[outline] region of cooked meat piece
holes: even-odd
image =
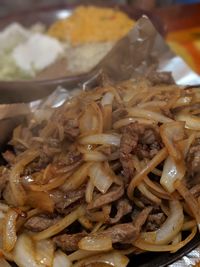
[[[156,231],[164,222],[166,218],[164,214],[165,213],[160,212],[162,213],[152,214],[150,214],[147,219],[147,221],[145,226],[145,230],[148,231]]]
[[[188,174],[193,176],[198,175],[200,176],[200,138],[198,138],[192,146],[191,146],[187,155],[186,161],[187,163]]]
[[[111,237],[112,241],[112,243],[132,243],[138,236],[139,232],[137,228],[131,223],[126,223],[122,224],[118,224],[105,230],[100,233],[103,235],[107,235]]]
[[[56,236],[53,238],[53,242],[57,245],[56,246],[60,248],[64,251],[73,251],[78,250],[78,244],[81,239],[87,235],[88,234],[81,232],[83,233],[69,234],[64,234]]]
[[[72,141],[80,134],[78,119],[70,119],[64,122],[64,132],[67,138]]]
[[[84,199],[85,193],[85,186],[83,186],[78,189],[69,191],[68,192],[64,192],[60,190],[53,190],[50,195],[53,199],[55,203],[55,208],[59,213],[64,214],[68,213],[72,210],[68,208],[74,207],[74,205],[75,203],[80,204],[80,200]]]
[[[159,134],[156,129],[155,127],[140,124],[137,122],[133,123],[131,123],[123,128],[122,130],[122,134],[120,146],[120,161],[122,165],[124,173],[124,175],[128,177],[132,177],[134,174],[134,167],[132,157],[132,155],[136,155],[140,159],[148,158],[150,159],[154,157],[161,148],[162,146],[161,140]]]
[[[80,161],[82,159],[82,155],[79,151],[73,150],[75,151],[69,151],[69,152],[67,156],[67,161],[68,165],[71,164],[73,164]]]
[[[71,151],[70,151],[66,154],[62,153],[58,155],[60,156],[55,157],[54,161],[54,165],[57,173],[62,172],[62,173],[65,172],[73,171],[75,169],[82,163],[82,155],[79,151],[75,150]]]
[[[3,168],[0,168],[0,198],[2,194],[2,193],[4,190],[6,186],[6,184],[8,180],[8,176],[9,174],[8,169],[5,168],[5,167],[1,167]]]
[[[113,110],[112,117],[112,121],[114,122],[126,116],[128,113],[124,108],[120,108],[116,109],[114,112]]]
[[[98,208],[105,205],[115,201],[122,197],[122,196],[124,193],[124,186],[113,186],[109,192],[105,194],[99,196],[90,203],[88,204],[87,208],[88,210]]]
[[[31,231],[35,232],[39,232],[44,230],[55,224],[59,219],[60,218],[49,218],[48,216],[40,215],[39,216],[35,216],[28,219],[24,226],[25,226],[25,228]]]
[[[16,156],[15,155],[12,151],[8,150],[6,152],[2,153],[3,158],[11,165],[14,164]]]
[[[123,243],[127,244],[131,243],[135,240],[136,240],[139,234],[139,232],[137,228],[131,223],[126,223],[124,224],[119,224],[106,229],[106,230],[102,231],[98,233],[88,235],[89,236],[107,236],[111,238],[112,239],[112,243]],[[65,234],[54,237],[53,240],[58,247],[65,251],[74,251],[78,249],[78,244],[81,239],[87,235],[86,233],[79,233],[75,234]]]
[[[200,184],[198,184],[194,186],[190,189],[190,191],[196,198],[200,196]]]
[[[47,156],[47,154],[43,152],[41,152],[39,157],[34,160],[34,161],[29,164],[24,168],[24,172],[23,175],[30,175],[35,172],[38,172],[45,168],[46,168],[49,163],[51,159],[51,157]]]
[[[131,152],[134,151],[137,145],[138,141],[138,136],[132,129],[134,124],[131,123],[126,127],[123,129],[123,133],[121,138],[120,151],[120,161],[123,167],[124,173],[125,177],[129,177],[133,176],[134,172],[134,166],[132,160]]]
[[[171,74],[171,72],[161,72],[151,71],[150,73],[149,71],[147,78],[148,76],[148,79],[151,83],[153,86],[163,84],[174,84],[174,80]]]
[[[122,199],[118,201],[117,206],[117,213],[114,218],[109,218],[108,223],[113,224],[118,223],[123,216],[126,215],[132,211],[132,207],[127,199]]]
[[[139,234],[139,230],[131,223],[126,223],[122,224],[118,224],[108,228],[107,229],[100,232],[95,233],[90,235],[91,236],[107,236],[111,238],[112,239],[112,243],[127,243],[125,244],[131,243],[135,240],[136,240]]]

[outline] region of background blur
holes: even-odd
[[[94,0],[90,1],[84,0],[0,0],[0,16],[2,16],[6,15],[10,13],[16,12],[29,9],[34,9],[39,7],[53,5],[62,4],[87,3],[87,2],[94,3],[109,3],[107,2],[123,4],[128,3],[134,6],[144,9],[148,10],[157,7],[161,7],[168,6],[174,4],[190,4],[200,2],[200,0]]]

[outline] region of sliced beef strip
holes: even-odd
[[[123,169],[124,175],[128,177],[132,177],[133,176],[135,171],[132,159],[132,155],[136,155],[140,159],[148,158],[149,159],[153,158],[161,148],[162,147],[162,143],[158,132],[156,128],[148,125],[149,126],[137,123],[139,122],[134,122],[122,128],[122,134],[120,146],[120,161],[122,165]]]
[[[55,224],[59,219],[58,217],[56,218],[49,218],[48,216],[40,215],[39,216],[35,216],[28,219],[24,226],[25,226],[25,228],[31,231],[35,232],[39,232],[44,230]]]
[[[196,198],[200,196],[200,184],[198,184],[194,186],[190,189],[190,191]]]
[[[153,86],[158,85],[164,84],[169,85],[174,84],[174,80],[171,74],[171,72],[162,72],[150,71],[147,75],[148,80],[150,81]]]
[[[53,242],[57,245],[56,246],[60,248],[64,251],[73,251],[78,250],[78,244],[81,239],[87,235],[88,234],[81,232],[83,233],[69,234],[64,234],[56,236],[53,238]]]
[[[164,222],[166,218],[167,217],[163,214],[165,213],[159,212],[161,213],[154,214],[150,214],[147,219],[147,221],[145,225],[145,231],[156,231]]]
[[[125,215],[129,214],[132,210],[132,206],[131,206],[129,201],[126,199],[122,199],[120,200],[119,200],[116,207],[117,209],[117,213],[114,218],[109,218],[108,222],[106,223],[114,224],[118,223],[124,215]]]
[[[11,165],[15,163],[16,156],[12,151],[8,150],[3,153],[2,154],[3,158]]]
[[[112,243],[131,243],[135,240],[136,240],[139,234],[139,231],[137,227],[136,227],[131,223],[125,223],[123,224],[118,224],[111,227],[99,233],[99,235],[107,236],[111,237],[112,241]]]
[[[196,176],[196,175],[200,176],[200,138],[197,138],[194,143],[190,148],[186,158],[187,168],[189,176]]]
[[[8,169],[7,169],[3,167],[0,172],[0,198],[2,195],[2,193],[6,187],[7,182],[8,180],[9,174]]]
[[[57,173],[62,172],[62,173],[65,172],[73,171],[75,169],[82,163],[83,158],[81,153],[75,149],[71,151],[70,151],[66,154],[67,153],[63,153],[59,154],[59,156],[54,158],[54,163],[55,169]]]
[[[119,108],[114,111],[113,110],[112,117],[112,121],[114,122],[126,116],[128,113],[125,108],[121,107],[122,108]]]
[[[124,187],[123,185],[121,186],[113,186],[108,193],[101,195],[97,196],[92,202],[88,204],[87,209],[89,210],[101,207],[105,205],[115,201],[122,197],[124,193]]]
[[[72,141],[80,134],[78,119],[69,119],[64,122],[64,131],[65,135],[67,138],[68,139]]]
[[[70,234],[65,234],[54,237],[53,240],[57,246],[64,250],[65,251],[74,251],[78,249],[78,244],[81,239],[86,236],[107,236],[111,238],[112,239],[112,243],[126,243],[124,244],[131,243],[138,238],[139,232],[137,228],[131,223],[127,223],[125,224],[118,224],[98,233],[87,235],[89,234],[83,233],[79,233],[68,235]]]
[[[47,167],[47,166],[51,160],[51,156],[50,158],[46,153],[42,152],[41,152],[39,157],[37,158],[25,167],[24,170],[23,175],[30,175],[35,172],[38,172]]]
[[[134,224],[132,223],[117,224],[102,231],[98,233],[88,235],[89,236],[107,236],[111,238],[113,244],[117,243],[130,244],[135,241],[138,237],[142,226],[145,222],[151,210],[150,206],[149,208],[144,209],[138,216]],[[73,234],[71,235],[65,234],[58,236],[53,239],[57,246],[61,247],[62,249],[66,251],[70,251],[77,250],[78,248],[78,242],[84,237],[88,234],[84,233],[76,233],[78,234]]]
[[[69,191],[68,192],[64,192],[60,190],[54,190],[50,192],[50,196],[51,196],[55,203],[55,208],[59,213],[64,214],[69,213],[71,209],[70,209],[76,202],[79,206],[81,200],[83,200],[85,195],[85,186],[83,186],[78,189]]]

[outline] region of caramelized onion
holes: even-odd
[[[185,122],[185,127],[189,129],[199,131],[200,129],[200,118],[197,116],[192,115],[185,113],[187,114],[183,113],[179,113],[175,115],[177,116],[175,117],[177,121],[180,121]]]
[[[9,183],[12,193],[12,195],[15,200],[15,201],[14,205],[18,206],[22,206],[25,204],[26,198],[26,194],[24,189],[20,182],[20,176],[23,171],[24,167],[32,161],[39,155],[39,151],[29,151],[23,155],[22,159],[17,162],[11,170],[9,178]]]
[[[113,182],[113,180],[112,178],[106,170],[105,166],[101,163],[96,163],[92,164],[89,170],[89,175],[92,182],[97,189],[102,193],[106,193],[108,189],[109,189]]]
[[[172,251],[176,251],[182,248],[183,247],[193,239],[197,231],[197,229],[195,226],[192,230],[191,234],[184,240],[176,244],[166,245],[161,245],[153,244],[149,243],[144,240],[140,238],[134,243],[134,246],[145,251],[160,252]]]
[[[198,202],[192,194],[182,182],[178,180],[175,184],[175,187],[183,198],[184,198],[190,210],[195,218],[197,222],[198,227],[200,230],[200,206]]]
[[[46,240],[42,240],[35,242],[34,246],[35,248],[35,258],[37,262],[45,266],[51,266],[53,262],[54,258],[54,245],[52,241],[47,239]]]
[[[107,236],[103,236],[97,235],[93,234],[95,235],[87,236],[81,239],[78,245],[79,245],[79,249],[85,250],[88,251],[107,251],[112,249],[112,242],[111,238]]]
[[[136,174],[135,178],[134,176],[130,183],[128,187],[127,193],[129,198],[132,199],[133,197],[132,193],[133,193],[134,188],[145,178],[148,174],[149,173],[158,165],[167,157],[168,153],[166,148],[163,148],[163,149],[159,151],[157,155],[150,161],[148,163],[138,174]]]
[[[64,174],[57,177],[51,180],[46,184],[28,184],[27,186],[30,190],[35,191],[47,191],[52,190],[64,184],[67,179],[70,175],[72,173],[66,173],[68,174]]]
[[[77,171],[76,171],[71,175],[63,185],[62,187],[64,191],[77,189],[80,186],[85,182],[88,176],[89,167],[91,166],[91,162],[83,164]]]
[[[9,209],[6,215],[4,220],[3,231],[3,249],[8,252],[12,250],[14,247],[17,240],[16,229],[16,222],[18,215],[18,213],[13,209]]]
[[[178,163],[176,162],[169,156],[165,161],[162,174],[160,181],[161,185],[170,193],[174,192],[175,189],[174,184],[177,180],[181,180],[184,177],[185,173],[185,166],[181,163],[183,162]]]
[[[92,256],[83,260],[79,261],[73,265],[75,266],[73,267],[79,267],[86,266],[93,263],[105,263],[108,265],[115,267],[125,267],[128,265],[129,259],[124,255],[123,255],[119,252],[115,251],[111,251],[111,252],[100,254],[101,255]]]
[[[173,120],[165,116],[160,113],[144,109],[140,108],[130,108],[126,110],[129,112],[128,113],[130,116],[144,118],[152,120],[158,122],[165,123],[172,122]]]
[[[80,144],[94,144],[108,145],[119,146],[120,144],[120,135],[116,134],[98,134],[94,135],[90,135],[80,138],[79,143],[80,141]]]
[[[136,122],[149,125],[156,124],[156,122],[152,120],[148,119],[134,117],[130,117],[128,118],[122,119],[117,121],[113,124],[113,128],[116,129],[123,127],[133,122]]]
[[[161,199],[160,199],[149,191],[145,184],[142,182],[137,186],[139,187],[137,187],[140,192],[146,197],[153,202],[159,205],[161,203]]]
[[[94,185],[92,181],[90,180],[92,179],[90,179],[87,184],[85,196],[86,202],[89,203],[91,202],[93,197]]]
[[[72,265],[72,263],[70,261],[68,256],[60,250],[57,250],[55,253],[55,254],[52,267],[71,267]]]
[[[27,195],[27,204],[32,207],[34,208],[38,208],[38,209],[52,213],[54,210],[54,206],[55,204],[53,200],[48,193],[44,192],[33,192],[29,191]]]
[[[69,255],[68,256],[71,262],[84,259],[85,258],[87,258],[94,255],[97,255],[101,252],[91,251],[87,251],[78,249],[78,250],[74,252]]]
[[[145,241],[151,243],[159,245],[165,245],[172,241],[177,235],[181,230],[183,225],[184,219],[183,209],[181,204],[179,201],[173,200],[175,201],[170,201],[170,209],[168,217],[164,223],[161,226],[154,234],[155,236],[155,240],[151,240],[151,232],[145,234]],[[148,238],[150,234],[150,241]]]
[[[47,240],[43,240],[38,242],[34,242],[29,235],[25,234],[22,234],[18,237],[17,242],[12,254],[13,254],[13,258],[16,264],[20,267],[25,267],[29,266],[30,267],[34,267],[51,266],[53,262],[54,248],[52,242]]]
[[[80,206],[69,214],[65,216],[65,217],[61,219],[52,226],[51,226],[45,230],[44,230],[41,232],[33,235],[32,238],[35,240],[40,240],[48,238],[53,236],[60,232],[70,225],[80,217],[84,215],[85,213],[84,207],[82,206]]]
[[[182,159],[182,154],[177,145],[177,142],[183,139],[184,137],[184,122],[169,122],[171,123],[166,123],[161,126],[160,127],[160,132],[162,140],[168,150],[170,156],[176,161],[178,161]]]
[[[91,132],[96,133],[101,133],[103,129],[103,122],[102,113],[98,105],[94,102],[93,102],[87,106],[79,120],[79,125],[80,131],[82,134],[91,133]]]
[[[108,160],[108,157],[102,153],[98,151],[93,151],[89,152],[83,154],[83,159],[86,161],[102,161],[100,162]]]

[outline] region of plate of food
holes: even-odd
[[[196,108],[199,100],[199,92],[195,87],[183,91],[179,86],[162,84],[154,85],[147,80],[136,81],[132,79],[112,85],[105,84],[90,91],[82,91],[58,108],[42,116],[37,113],[32,114],[25,123],[20,125],[15,129],[3,156],[6,163],[0,166],[1,200],[0,204],[2,240],[1,254],[6,258],[0,258],[1,264],[6,264],[5,259],[10,262],[14,261],[18,267],[31,266],[96,266],[96,263],[104,263],[111,266],[165,266],[196,246],[199,241],[197,234],[199,223],[199,159],[198,155],[199,139],[199,120]]]
[[[120,6],[116,7],[107,5],[106,7],[98,6],[61,6],[50,8],[45,8],[15,15],[0,19],[0,27],[1,31],[0,36],[1,44],[0,51],[1,55],[0,76],[0,87],[2,94],[6,96],[8,92],[13,92],[17,86],[18,90],[23,92],[17,96],[22,95],[28,99],[37,98],[39,94],[48,94],[51,88],[55,88],[55,85],[66,83],[69,86],[73,87],[75,83],[84,79],[84,74],[90,70],[109,52],[116,42],[126,34],[133,27],[135,20],[141,16],[142,12],[125,6]],[[31,88],[34,88],[34,94],[30,94]],[[12,94],[8,93],[12,101]],[[29,88],[27,91],[27,84]]]

